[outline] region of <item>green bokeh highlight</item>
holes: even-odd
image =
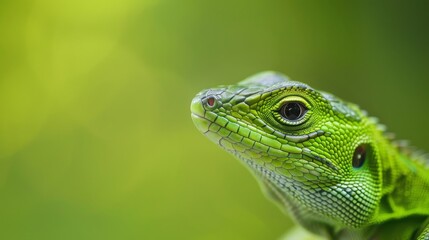
[[[191,122],[189,107],[191,99],[199,90],[222,84],[234,83],[262,70],[278,70],[295,79],[359,104],[377,117],[401,138],[410,139],[414,145],[429,150],[427,138],[429,55],[428,4],[424,1],[401,3],[322,1],[182,1],[162,0],[82,1],[1,1],[0,9],[0,239],[275,239],[292,226],[292,222],[262,195],[255,180],[239,162],[200,135]]]

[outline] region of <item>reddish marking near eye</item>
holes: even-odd
[[[207,99],[207,104],[211,107],[213,107],[215,103],[215,98],[213,97],[211,97]]]

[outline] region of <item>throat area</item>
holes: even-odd
[[[325,208],[322,201],[318,202],[314,200],[323,198],[328,195],[323,189],[316,187],[309,187],[302,183],[283,176],[258,164],[251,160],[238,157],[249,169],[260,182],[262,187],[268,198],[272,199],[274,201],[297,222],[305,228],[314,233],[323,235],[326,233],[320,232],[320,229],[329,229],[329,233],[335,228],[342,224],[338,222],[335,218],[329,217],[321,212],[319,208]]]
[[[276,201],[297,220],[303,219],[327,226],[355,229],[359,228],[367,224],[376,207],[371,201],[359,203],[359,199],[364,198],[371,199],[372,195],[361,196],[360,186],[356,186],[349,182],[340,181],[334,177],[325,176],[318,179],[313,178],[309,179],[304,177],[304,171],[299,170],[295,167],[288,170],[280,171],[270,165],[257,163],[253,159],[249,159],[235,153],[231,152],[247,166],[255,176],[269,192],[269,196]],[[294,159],[289,159],[289,161],[294,161]]]

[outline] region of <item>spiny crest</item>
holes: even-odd
[[[383,136],[400,152],[414,161],[418,162],[424,166],[428,168],[429,168],[429,153],[426,152],[417,148],[417,147],[410,145],[410,141],[401,139],[396,139],[396,135],[392,132],[390,132],[386,131],[386,129],[385,125],[379,124],[377,124],[377,128],[383,132]]]
[[[242,86],[261,87],[265,88],[266,91],[269,91],[273,89],[276,89],[283,86],[297,86],[303,88],[310,88],[309,86],[303,83],[297,81],[293,81],[283,74],[271,71],[267,71],[252,76],[238,83],[238,85]]]
[[[396,147],[398,151],[404,154],[414,161],[415,161],[421,164],[427,168],[429,168],[429,153],[426,152],[417,148],[417,147],[410,145],[409,141],[407,140],[400,140],[396,139],[392,141],[391,140],[392,145]]]
[[[387,127],[385,125],[380,123],[378,118],[374,117],[370,117],[365,110],[361,110],[365,117],[366,115],[371,122],[371,123],[375,124],[377,129],[382,132],[383,132],[383,136],[400,152],[402,153],[414,161],[421,163],[425,167],[429,168],[429,153],[426,152],[421,150],[414,146],[410,145],[410,142],[407,140],[396,139],[396,135],[392,132],[387,131]]]

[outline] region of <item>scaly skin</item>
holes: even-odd
[[[303,83],[292,81],[280,74],[271,72],[264,72],[233,85],[204,90],[193,99],[191,106],[192,118],[196,126],[205,136],[242,161],[256,176],[270,198],[274,200],[294,218],[297,223],[309,231],[326,239],[429,239],[429,162],[399,142],[392,140],[374,118],[369,117],[358,106],[343,101],[330,94],[316,90]]]

